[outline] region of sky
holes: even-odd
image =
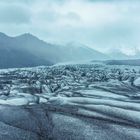
[[[51,43],[62,44],[66,44],[69,42],[75,42],[88,45],[90,47],[103,52],[109,52],[113,50],[120,50],[127,54],[134,54],[136,50],[140,49],[140,0],[0,0],[0,32],[3,32],[11,36],[16,36],[25,33],[29,33],[33,34],[41,39]]]

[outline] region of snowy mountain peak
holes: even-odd
[[[112,49],[108,51],[107,55],[111,56],[112,59],[139,59],[140,57],[139,58],[140,54],[140,50],[138,48],[134,47],[132,49],[130,48],[125,49],[127,48],[113,49]]]

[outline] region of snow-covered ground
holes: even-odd
[[[0,102],[1,106],[10,105],[12,108],[14,104],[14,106],[19,107],[19,106],[32,108],[32,107],[41,105],[46,106],[51,106],[55,107],[55,112],[59,111],[64,112],[70,115],[79,116],[86,118],[97,119],[98,123],[104,121],[108,124],[109,123],[115,130],[119,128],[124,130],[126,135],[130,135],[131,139],[140,139],[138,133],[140,125],[140,67],[122,66],[109,66],[101,64],[63,64],[47,67],[44,66],[32,68],[14,69],[0,70]],[[55,114],[53,118],[55,121],[60,118],[60,115]],[[72,117],[69,123],[76,119]],[[82,124],[86,127],[92,127],[88,125]],[[68,118],[64,114],[64,118]],[[91,132],[90,136],[95,132]],[[117,135],[117,131],[113,133]],[[87,128],[88,132],[91,129]],[[119,138],[116,136],[116,140]],[[123,139],[123,134],[121,134]],[[118,125],[120,126],[113,126]]]

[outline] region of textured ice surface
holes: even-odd
[[[62,140],[70,140],[68,139],[77,140],[119,140],[140,140],[139,130],[140,132],[140,90],[139,86],[140,82],[140,67],[120,66],[109,66],[98,64],[71,64],[67,65],[63,64],[64,65],[57,65],[49,67],[40,67],[32,68],[12,69],[0,70],[0,132],[0,139],[13,140],[23,139],[30,140],[45,140],[49,139]]]

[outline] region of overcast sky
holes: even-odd
[[[0,0],[0,31],[5,33],[9,35],[15,36],[27,32],[29,32],[48,42],[58,43],[77,42],[89,45],[89,46],[101,51],[106,51],[112,48],[116,49],[121,48],[124,52],[129,53],[133,53],[135,48],[140,48],[140,0]]]

